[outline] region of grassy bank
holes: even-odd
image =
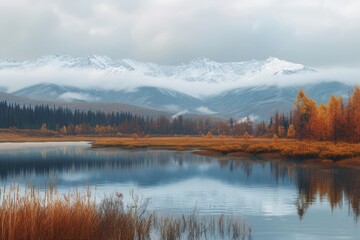
[[[246,139],[238,137],[218,136],[170,136],[166,137],[162,136],[149,136],[143,137],[124,135],[97,135],[75,136],[65,136],[52,131],[43,132],[36,130],[0,129],[0,142],[38,142],[61,141],[88,141],[93,142],[93,147],[118,147],[127,149],[142,148],[181,150],[194,149],[198,154],[209,155],[219,155],[242,156],[265,154],[272,154],[270,155],[277,158],[296,159],[305,160],[310,159],[325,163],[335,163],[341,166],[360,166],[360,144],[323,142],[315,141],[299,141],[291,139],[280,139],[276,140],[265,138],[256,138]]]
[[[346,159],[352,159],[352,163],[360,163],[359,159],[360,155],[360,144],[339,143],[335,144],[330,142],[298,141],[287,139],[283,139],[275,141],[271,139],[260,139],[256,138],[247,140],[242,138],[220,137],[149,137],[147,138],[136,138],[100,139],[94,140],[93,147],[118,147],[131,149],[132,148],[151,148],[174,149],[178,150],[193,149],[200,150],[199,153],[207,155],[212,155],[216,154],[238,156],[264,154],[270,153],[278,158],[295,159],[313,159],[325,162],[335,162]]]
[[[54,131],[47,131],[43,132],[38,130],[22,129],[15,129],[9,128],[7,129],[0,129],[0,142],[38,142],[61,141],[91,141],[91,138],[87,136],[67,136],[61,135],[58,133]]]
[[[20,194],[16,187],[8,190],[2,189],[0,195],[1,204],[0,211],[0,239],[7,240],[47,240],[51,239],[82,240],[100,239],[107,240],[122,239],[120,240],[147,239],[201,239],[205,238],[218,239],[251,239],[251,228],[238,218],[221,216],[216,218],[208,218],[200,217],[195,213],[178,217],[161,216],[147,210],[147,202],[139,200],[138,196],[132,195],[134,202],[128,206],[124,206],[122,194],[118,193],[104,199],[97,205],[94,198],[90,191],[80,192],[71,192],[65,195],[58,195],[55,189],[51,188],[43,192],[31,188],[24,194]]]

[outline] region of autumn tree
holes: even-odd
[[[280,136],[279,131],[281,124],[281,119],[280,115],[278,111],[276,111],[274,117],[273,123],[272,125],[272,129],[273,133],[279,136]]]
[[[60,134],[67,135],[68,134],[66,126],[63,126],[63,127],[59,129]]]
[[[315,134],[317,139],[322,140],[328,140],[330,139],[330,135],[329,128],[330,128],[329,113],[328,106],[324,104],[320,104],[319,108],[318,106],[317,118],[315,123]]]
[[[355,86],[354,91],[351,97],[350,102],[352,110],[351,119],[352,117],[351,123],[353,126],[352,128],[353,130],[350,134],[354,135],[352,136],[351,136],[353,140],[359,142],[360,140],[360,88],[359,86]]]
[[[255,125],[255,132],[256,136],[264,136],[266,133],[267,123],[266,125],[265,121],[261,121],[261,122]]]
[[[47,130],[47,128],[46,123],[43,123],[40,129],[41,132],[46,132]]]
[[[253,122],[249,116],[247,117],[241,121],[236,122],[232,130],[233,134],[241,136],[242,134],[243,136],[245,132],[249,132],[247,133],[252,134],[253,132]]]
[[[284,129],[283,125],[280,125],[278,128],[278,136],[280,137],[284,137],[285,135],[285,127]]]
[[[337,142],[342,136],[343,130],[342,124],[343,110],[342,108],[343,106],[341,97],[337,97],[333,95],[330,98],[328,105],[328,116],[330,124],[329,125],[329,132],[332,141]]]
[[[290,124],[288,129],[287,132],[287,137],[290,138],[294,138],[296,134],[295,131],[294,125],[292,124]]]
[[[315,126],[314,124],[316,119],[317,107],[316,103],[310,98],[300,89],[297,96],[295,104],[294,117],[293,115],[294,121],[295,132],[300,139],[309,138],[313,137],[314,129],[315,131]]]
[[[75,125],[74,131],[76,135],[79,135],[83,133],[81,126],[82,125]]]

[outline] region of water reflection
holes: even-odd
[[[253,158],[238,160],[234,158],[224,158],[208,157],[195,155],[190,152],[159,151],[141,150],[123,151],[115,149],[90,149],[88,143],[52,143],[50,144],[0,144],[0,173],[1,183],[17,182],[21,184],[25,184],[30,181],[42,187],[51,177],[56,177],[59,187],[65,188],[88,185],[121,186],[129,185],[151,190],[152,195],[159,194],[156,189],[162,185],[170,193],[176,194],[183,189],[193,189],[186,193],[188,198],[195,196],[199,200],[208,201],[202,191],[207,190],[207,194],[219,189],[230,195],[228,202],[219,204],[224,208],[228,207],[231,211],[235,211],[240,203],[235,201],[241,198],[242,212],[248,208],[261,209],[262,214],[271,213],[270,215],[281,215],[292,210],[287,203],[292,201],[293,210],[297,211],[299,218],[303,218],[311,206],[317,202],[328,202],[331,209],[347,206],[356,219],[360,216],[360,175],[358,170],[346,169],[323,169],[312,167],[302,167],[301,163],[282,161],[271,161]],[[268,194],[274,196],[271,200],[258,203],[253,201],[257,198],[266,198]],[[168,199],[166,205],[179,204],[179,199]],[[216,192],[210,204],[216,204]],[[276,196],[273,191],[279,191]]]

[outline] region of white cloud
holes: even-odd
[[[71,86],[83,88],[117,90],[136,91],[136,87],[147,86],[171,89],[186,93],[199,98],[207,96],[227,90],[237,88],[264,85],[299,86],[306,84],[316,83],[326,81],[338,81],[352,85],[360,82],[360,69],[350,68],[336,68],[320,69],[316,72],[300,73],[293,75],[276,75],[264,74],[253,76],[246,75],[234,81],[216,82],[204,82],[189,81],[167,77],[158,77],[146,76],[140,72],[123,70],[119,73],[111,74],[107,74],[107,71],[92,69],[64,69],[46,66],[32,70],[21,71],[5,70],[0,70],[0,88],[7,89],[9,93],[25,87],[41,83],[52,83],[64,86]],[[65,99],[74,98],[80,100],[97,100],[93,96],[72,94],[63,96]],[[200,108],[199,111],[207,112],[211,113],[211,109]],[[169,108],[176,108],[176,106],[169,106]]]
[[[67,92],[65,93],[60,95],[59,98],[65,101],[75,101],[73,100],[81,101],[85,101],[94,102],[98,100],[98,98],[88,95],[90,94],[85,94],[74,92]]]
[[[209,114],[214,114],[217,113],[211,110],[207,107],[203,106],[200,107],[199,106],[196,110],[202,113]]]
[[[47,54],[63,52],[79,56],[91,54],[109,55],[114,58],[130,58],[161,63],[180,63],[201,55],[220,61],[237,61],[251,59],[264,59],[270,56],[275,56],[308,65],[350,65],[357,66],[360,62],[360,48],[358,43],[360,39],[360,2],[355,0],[308,0],[300,1],[278,0],[230,0],[226,1],[214,0],[171,0],[167,1],[153,0],[105,0],[100,2],[96,0],[50,0],[0,0],[0,46],[3,46],[0,52],[0,59],[25,59]]]

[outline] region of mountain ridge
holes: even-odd
[[[164,88],[146,87],[135,88],[130,91],[124,90],[117,91],[113,90],[83,89],[65,86],[60,86],[53,84],[38,84],[33,86],[19,90],[13,93],[14,95],[46,101],[52,99],[69,103],[91,102],[109,104],[127,104],[169,113],[174,116],[187,114],[202,115],[208,115],[216,117],[225,118],[233,117],[240,119],[251,115],[259,120],[269,118],[275,111],[288,112],[293,108],[295,99],[299,88],[294,86],[282,87],[274,85],[264,85],[253,87],[246,87],[233,89],[225,91],[220,94],[211,95],[203,99],[198,99],[186,94]],[[303,86],[304,91],[318,103],[326,103],[332,93],[346,98],[348,92],[352,90],[352,86],[337,82],[325,82]],[[63,97],[65,93],[68,97],[72,96],[74,98],[65,100]],[[77,96],[87,96],[89,99],[82,98],[76,99]]]
[[[36,84],[24,82],[24,86],[10,92],[15,95],[43,101],[51,100],[70,103],[99,103],[127,104],[169,113],[173,116],[184,114],[207,115],[219,117],[232,117],[241,119],[249,115],[253,115],[260,119],[267,118],[277,110],[286,112],[291,110],[299,86],[303,88],[318,102],[326,102],[332,92],[345,97],[351,89],[350,85],[334,81],[322,81],[309,78],[305,84],[302,80],[303,73],[314,73],[318,70],[296,63],[292,63],[272,57],[260,61],[256,60],[220,63],[204,57],[197,58],[185,63],[174,65],[162,65],[127,59],[114,60],[105,56],[92,55],[77,58],[63,54],[61,55],[49,55],[21,62],[11,61],[0,61],[0,73],[10,71],[24,74],[15,77],[26,78],[31,75],[31,71],[44,68],[51,67],[50,71],[44,71],[43,80],[36,80]],[[60,69],[80,71],[80,75],[74,75],[68,74],[55,76],[60,73],[52,69]],[[266,75],[265,81],[256,81],[256,78],[260,78]],[[10,89],[6,87],[2,88],[0,83],[0,89]],[[75,81],[70,77],[78,77]],[[252,83],[245,85],[245,81]],[[40,75],[35,74],[34,78]]]
[[[106,56],[92,55],[76,58],[69,55],[61,54],[57,55],[48,55],[33,59],[28,60],[21,62],[4,60],[6,61],[0,61],[0,70],[30,71],[46,67],[51,67],[61,69],[90,69],[107,71],[110,74],[118,74],[124,71],[132,72],[135,71],[146,76],[179,79],[187,81],[203,81],[214,82],[233,81],[243,76],[249,75],[266,74],[272,75],[283,74],[293,74],[305,72],[313,72],[317,70],[297,63],[293,63],[273,57],[263,60],[256,60],[236,62],[217,62],[204,57],[193,59],[187,63],[183,63],[176,65],[161,65],[149,62],[142,62],[130,59],[122,59],[114,60]]]

